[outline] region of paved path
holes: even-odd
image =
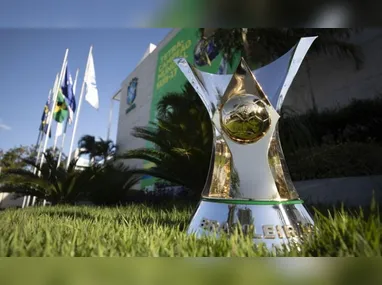
[[[311,201],[317,203],[330,204],[334,204],[338,202],[342,202],[347,206],[369,206],[372,199],[373,191],[374,190],[376,200],[382,205],[382,176],[366,176],[362,177],[352,177],[340,178],[324,179],[294,182],[296,188],[301,198],[307,201]]]

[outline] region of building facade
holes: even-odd
[[[232,68],[227,67],[221,54],[219,54],[212,50],[210,55],[211,66],[199,55],[199,38],[198,29],[173,29],[166,37],[155,49],[151,50],[130,75],[122,82],[120,90],[112,97],[119,102],[119,113],[117,137],[118,153],[126,152],[125,151],[142,147],[150,147],[150,144],[141,139],[136,138],[131,135],[134,127],[139,126],[145,126],[151,121],[155,121],[156,113],[156,106],[159,100],[168,92],[181,92],[184,85],[187,81],[174,62],[173,59],[177,57],[183,57],[193,64],[195,64],[201,69],[213,73],[233,72]],[[149,168],[151,165],[142,161],[135,160],[129,160],[126,163],[130,166]],[[142,180],[140,187],[142,189],[152,189],[152,185],[156,181],[152,178],[147,178]]]

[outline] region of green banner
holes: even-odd
[[[195,64],[197,68],[203,71],[211,73],[231,73],[235,70],[241,56],[237,56],[237,58],[232,66],[228,65],[221,54],[214,49],[212,44],[207,48],[210,60],[209,64],[199,52],[200,40],[200,35],[198,29],[181,29],[159,52],[157,65],[150,111],[150,121],[155,121],[157,112],[157,105],[158,103],[164,95],[170,92],[181,92],[183,87],[187,80],[172,59],[179,57],[183,57],[191,64]],[[152,185],[156,180],[153,178],[142,179],[142,188]],[[150,163],[145,163],[144,168],[149,168],[153,165]],[[147,147],[152,147],[151,143],[147,142]]]

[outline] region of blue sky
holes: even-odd
[[[7,28],[81,28],[105,28],[150,27],[158,15],[166,14],[166,12],[174,0],[141,0],[137,1],[121,0],[0,0],[0,27]]]
[[[110,28],[96,29],[74,28],[70,29],[38,28],[33,29],[23,28],[5,29],[3,24],[4,20],[0,11],[0,75],[1,81],[0,102],[0,148],[5,150],[18,145],[30,145],[36,143],[40,121],[43,109],[49,90],[53,85],[56,74],[60,71],[66,48],[69,48],[68,62],[74,80],[76,69],[80,68],[77,86],[77,97],[79,95],[90,45],[93,45],[93,54],[100,101],[100,107],[98,111],[94,109],[84,100],[81,109],[75,142],[83,135],[90,134],[99,137],[106,138],[109,115],[110,98],[119,88],[122,82],[136,66],[150,43],[158,44],[167,34],[172,29],[148,29]],[[118,112],[119,104],[115,104],[111,137],[114,141],[116,137]],[[64,151],[66,154],[69,149],[70,139],[66,139]],[[53,138],[48,144],[53,146]],[[72,126],[68,131],[70,137]]]

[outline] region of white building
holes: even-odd
[[[72,152],[71,159],[71,160],[76,159],[78,159],[76,163],[76,168],[77,170],[81,170],[85,168],[90,166],[90,160],[89,158],[84,156],[85,155],[79,156],[80,149],[77,148],[76,150]],[[67,163],[65,160],[65,164]]]

